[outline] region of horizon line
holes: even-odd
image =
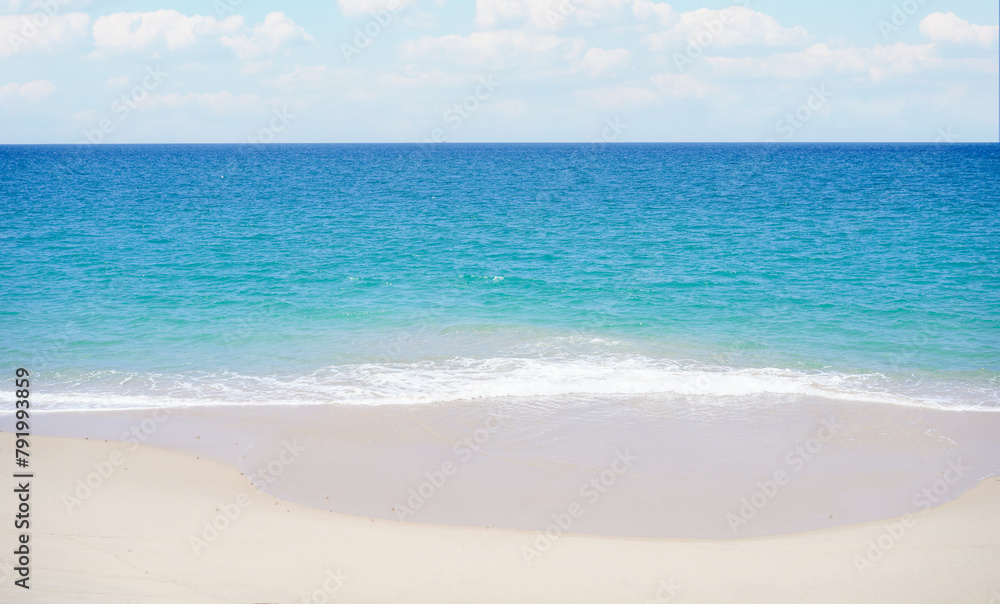
[[[479,141],[457,142],[422,142],[418,141],[396,142],[391,141],[367,142],[179,142],[137,142],[93,143],[87,142],[65,143],[0,143],[0,147],[17,147],[38,146],[61,147],[114,147],[137,146],[192,146],[196,145],[209,146],[242,146],[265,147],[320,145],[400,145],[428,147],[482,145],[582,145],[599,147],[608,146],[651,145],[765,145],[784,146],[807,145],[939,145],[943,146],[958,145],[998,145],[999,141],[867,141],[860,141]]]

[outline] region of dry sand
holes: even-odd
[[[1000,602],[1000,478],[990,478],[956,500],[909,519],[873,522],[782,536],[717,541],[619,538],[563,534],[529,565],[524,552],[538,540],[538,534],[524,531],[409,524],[338,514],[285,503],[255,490],[245,477],[229,465],[144,445],[119,459],[122,443],[34,436],[32,448],[30,591],[13,587],[14,507],[11,485],[6,489],[2,530],[2,602],[139,602],[225,602],[242,603],[357,602],[400,603],[550,602],[747,602],[855,602]],[[101,469],[108,475],[88,495],[78,482]],[[12,435],[3,433],[0,455],[11,458]],[[215,536],[204,528],[213,521],[221,528]]]

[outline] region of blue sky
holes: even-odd
[[[158,1],[0,0],[0,143],[261,142],[571,141],[998,141],[998,67],[998,2],[981,0],[839,0],[739,0],[732,2],[633,0],[332,0],[317,2],[242,0]]]

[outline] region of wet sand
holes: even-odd
[[[574,501],[586,507],[574,524],[574,532],[592,535],[716,539],[780,534],[833,527],[915,513],[958,497],[985,478],[1000,473],[1000,413],[961,412],[801,400],[766,410],[709,409],[696,403],[664,405],[649,399],[605,399],[577,403],[505,400],[415,406],[195,407],[165,411],[53,412],[38,414],[37,431],[48,435],[142,442],[229,464],[253,479],[258,488],[283,500],[322,510],[395,521],[536,530],[545,528]],[[274,465],[287,442],[298,448],[294,463]]]

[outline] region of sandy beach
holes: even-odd
[[[1000,2],[979,0],[863,2],[723,2],[655,0],[363,0],[255,2],[0,0],[0,392],[0,604],[1000,604]]]
[[[208,459],[142,444],[105,441],[34,436],[32,444],[30,591],[13,587],[16,561],[9,552],[2,557],[2,600],[28,603],[93,602],[199,602],[256,603],[341,602],[769,602],[994,602],[1000,587],[1000,478],[989,478],[954,501],[905,517],[778,536],[724,540],[618,538],[490,528],[407,523],[340,514],[287,503],[257,490],[237,468]],[[15,543],[15,532],[6,522],[0,534],[5,543]],[[1,450],[10,452],[13,435],[3,433]]]

